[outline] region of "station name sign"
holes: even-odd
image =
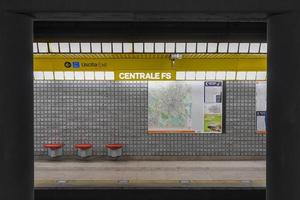
[[[167,80],[165,81],[171,80],[175,80],[176,78],[176,72],[171,71],[162,71],[164,72],[152,71],[141,72],[139,71],[116,71],[115,74],[115,80],[147,80],[160,81]]]

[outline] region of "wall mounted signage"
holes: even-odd
[[[256,132],[259,133],[263,134],[266,133],[266,114],[267,96],[267,82],[265,81],[260,81],[256,82]]]
[[[204,133],[222,133],[222,92],[223,88],[222,85],[223,85],[221,81],[206,81],[204,85]]]
[[[90,68],[96,69],[98,68],[100,69],[107,66],[107,63],[97,62],[88,62],[72,61],[67,61],[65,62],[64,63],[64,67],[68,69],[84,69],[88,70]]]
[[[168,81],[175,80],[176,78],[176,72],[174,71],[161,71],[163,72],[155,71],[116,71],[115,74],[115,80],[120,80],[118,81],[124,80],[128,80],[132,81],[137,80],[141,81],[145,80],[154,81]]]

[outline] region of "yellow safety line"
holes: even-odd
[[[35,180],[35,187],[266,187],[266,179],[260,179],[258,180],[63,180]]]

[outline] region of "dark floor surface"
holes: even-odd
[[[170,199],[175,200],[239,200],[265,200],[266,192],[264,188],[197,188],[177,188],[168,189],[158,188],[93,188],[86,188],[80,189],[78,188],[74,189],[70,188],[66,189],[54,189],[40,188],[35,190],[35,200],[128,200],[166,200]]]

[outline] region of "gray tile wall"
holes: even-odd
[[[256,134],[256,104],[256,100],[255,81],[227,81],[226,84],[226,132],[228,144],[228,149],[230,149],[230,155],[235,156],[239,156],[256,155],[261,156],[266,154],[266,135]]]
[[[46,155],[46,150],[42,147],[46,143],[64,143],[64,155],[75,155],[74,143],[92,143],[94,155],[106,155],[106,150],[103,146],[108,143],[120,143],[124,144],[124,155],[137,156],[265,156],[266,139],[264,135],[259,135],[255,134],[255,81],[226,81],[226,133],[222,134],[205,134],[181,135],[177,134],[159,135],[147,135],[148,86],[146,82],[125,82],[103,81],[34,81],[34,117],[35,155]]]

